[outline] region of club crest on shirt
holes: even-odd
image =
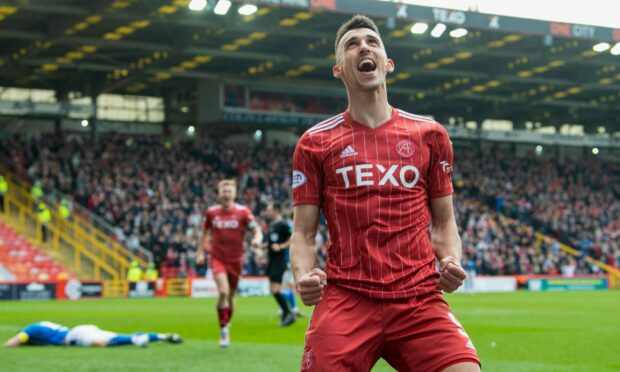
[[[400,140],[396,145],[396,150],[399,155],[404,158],[408,158],[414,155],[414,148],[413,143],[409,140]]]
[[[295,170],[293,171],[292,180],[292,188],[294,189],[302,185],[306,182],[307,178],[305,174],[300,171]]]

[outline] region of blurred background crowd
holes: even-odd
[[[132,250],[142,247],[152,252],[156,266],[167,276],[203,275],[206,268],[195,265],[195,253],[205,208],[216,203],[217,182],[223,178],[235,178],[239,181],[238,201],[250,207],[266,228],[266,220],[260,217],[269,201],[281,201],[286,206],[285,215],[291,218],[291,166],[293,147],[276,144],[235,145],[197,140],[173,144],[158,137],[105,134],[94,140],[78,135],[47,136],[29,140],[10,139],[2,142],[0,153],[14,164],[18,173],[40,183],[44,193],[68,196],[73,204],[82,206],[112,226],[117,239]],[[610,265],[620,267],[620,164],[596,160],[567,160],[561,163],[554,158],[531,155],[518,157],[498,150],[485,152],[455,152],[454,181],[456,192],[454,198],[455,212],[463,246],[463,265],[483,275],[598,273],[598,268],[582,259],[565,256],[560,249],[561,242]],[[244,273],[254,275],[264,273],[266,257],[248,249]],[[324,266],[327,229],[322,224],[317,237],[317,253]],[[536,239],[534,230],[553,237],[551,241]]]

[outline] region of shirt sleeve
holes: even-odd
[[[429,187],[428,192],[431,199],[453,194],[452,175],[453,151],[451,141],[445,128],[439,124],[437,124],[438,129],[431,134],[430,139],[430,144],[431,152],[428,178],[429,182]]]
[[[204,231],[211,228],[212,227],[212,223],[211,218],[207,210],[204,214],[204,219],[202,229]]]
[[[316,158],[316,149],[313,149],[310,142],[310,138],[307,134],[301,137],[296,146],[293,159],[293,173],[292,177],[293,205],[310,204],[321,206],[321,199],[323,179],[320,166]]]
[[[40,338],[41,336],[41,328],[38,324],[34,323],[30,324],[21,330],[18,334],[18,336],[22,344],[26,344],[30,343],[33,338]]]
[[[280,227],[280,233],[282,237],[282,242],[285,242],[290,238],[291,234],[291,230],[289,224],[285,222],[283,222]]]
[[[22,344],[27,344],[30,338],[29,334],[24,331],[20,331],[18,334],[18,338],[19,338]]]

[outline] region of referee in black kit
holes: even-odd
[[[270,282],[270,290],[282,310],[281,327],[288,326],[295,322],[296,318],[289,307],[287,302],[281,292],[281,285],[283,276],[287,268],[287,255],[289,247],[291,234],[291,226],[283,219],[282,212],[282,205],[277,202],[270,202],[265,211],[265,217],[269,222],[269,233],[265,235],[266,243],[268,250],[268,263],[267,272]]]

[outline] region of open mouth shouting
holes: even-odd
[[[361,74],[363,76],[373,76],[375,71],[377,67],[376,62],[369,58],[364,58],[358,63],[357,68],[357,69]]]

